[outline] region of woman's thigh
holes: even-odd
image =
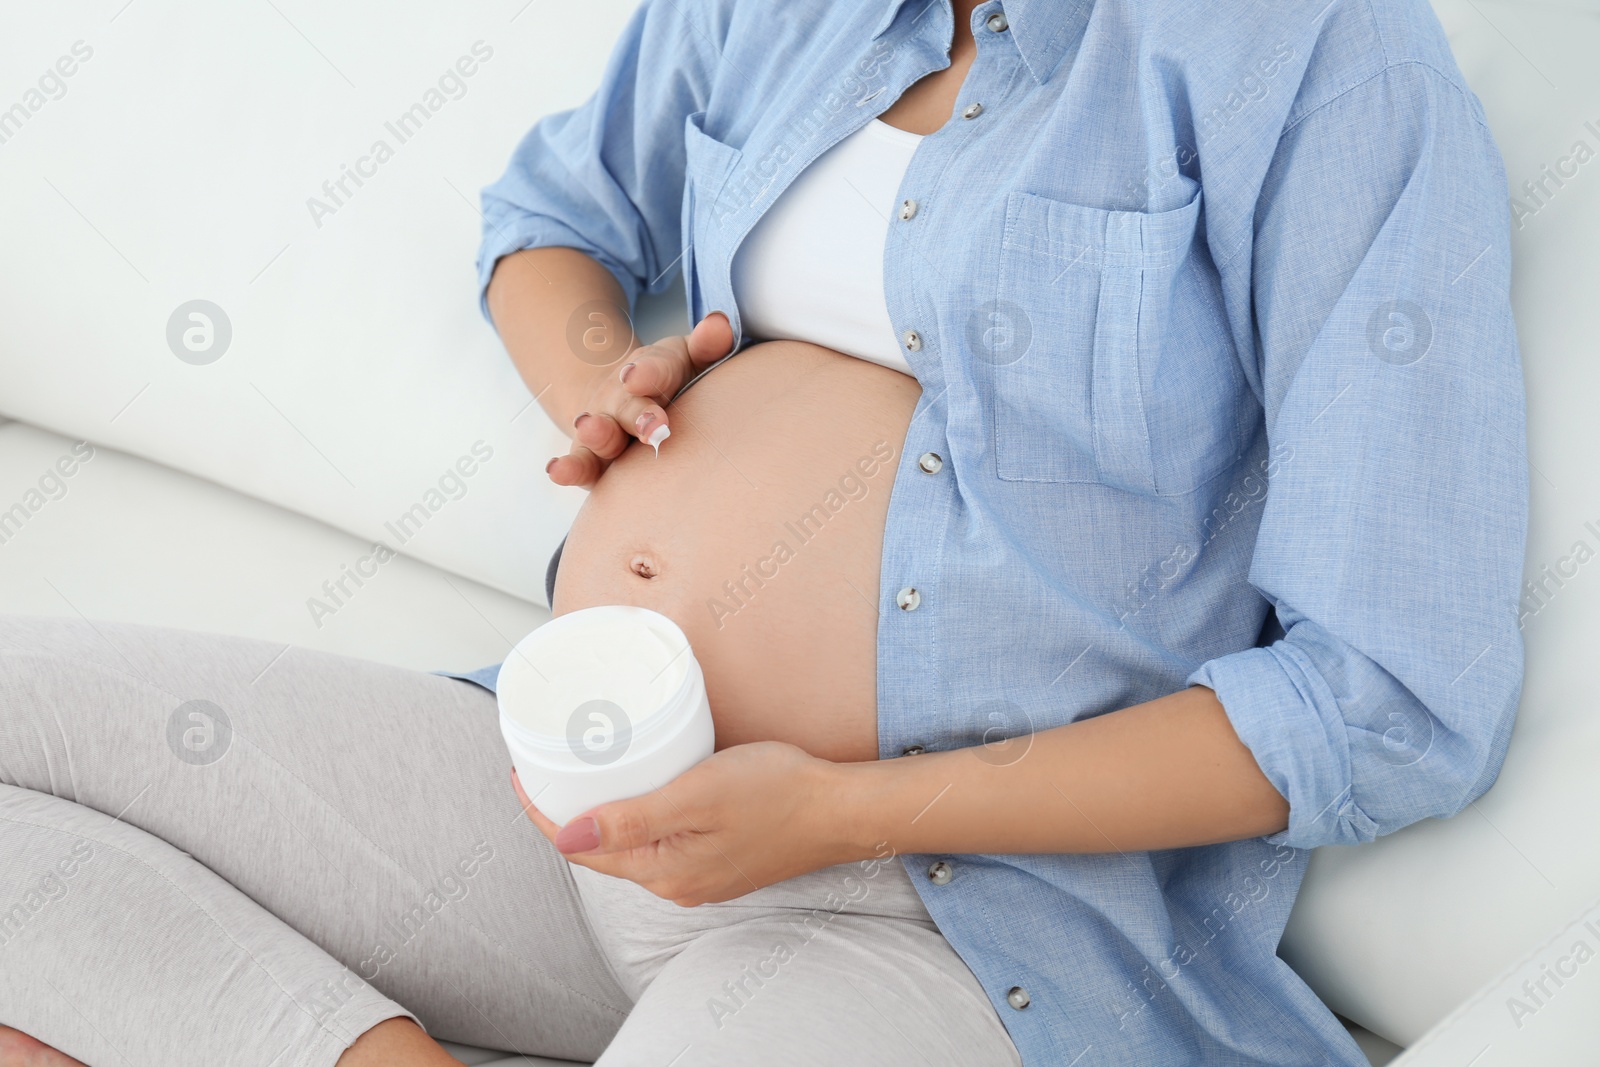
[[[0,782],[56,796],[104,812],[176,846],[340,961],[349,971],[415,1013],[437,1038],[562,1055],[594,1055],[621,1023],[630,1004],[603,960],[575,892],[567,864],[525,820],[512,792],[492,695],[470,684],[412,671],[257,641],[127,625],[0,617]]]
[[[630,882],[576,868],[579,887],[610,960],[638,1004],[597,1067],[725,1067],[871,1063],[883,1067],[921,1067],[932,1062],[960,1067],[1018,1067],[1021,1058],[980,984],[935,926],[898,858],[827,868],[763,888],[733,901],[687,909],[652,896]]]

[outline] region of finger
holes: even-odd
[[[686,338],[670,338],[641,348],[618,371],[619,380],[632,395],[668,401],[678,393],[690,378],[729,353],[734,345],[733,329],[726,315],[720,311],[710,313],[697,324]]]
[[[574,444],[568,454],[552,458],[546,465],[546,472],[552,481],[559,485],[589,487],[595,484],[607,463],[582,445]]]
[[[612,876],[627,878],[633,873],[629,855],[604,855],[597,853],[585,853],[570,856],[569,861]],[[528,798],[520,782],[520,778],[514,767],[511,772],[513,787],[525,815],[548,840],[555,844],[562,828],[537,809]]]
[[[666,409],[654,400],[643,398],[631,398],[621,405],[615,416],[620,425],[627,428],[631,435],[644,443],[656,448],[670,435],[670,416]]]
[[[645,406],[639,415],[634,418],[633,423],[635,435],[644,442],[657,448],[669,433],[669,416],[666,410],[658,405],[651,403]]]
[[[723,312],[715,311],[705,316],[694,328],[688,336],[688,353],[695,372],[697,373],[729,354],[735,342],[730,320]]]
[[[656,449],[670,433],[670,418],[664,406],[676,392],[676,386],[669,386],[661,391],[647,391],[642,383],[684,378],[681,372],[669,372],[662,369],[663,360],[652,360],[647,364],[638,364],[629,374],[624,388],[638,391],[639,395],[626,394],[612,414],[618,424],[632,436]],[[677,362],[681,365],[683,361],[680,356]]]
[[[613,413],[605,412],[582,412],[574,419],[574,440],[604,461],[615,459],[630,442],[630,434],[624,430]]]
[[[592,487],[607,467],[635,437],[655,448],[670,435],[665,410],[652,402],[636,399],[627,405],[628,411],[614,414],[581,413],[575,424],[574,441],[567,456],[554,457],[546,464],[546,474],[558,485]],[[628,419],[635,428],[633,433],[624,433],[618,419]]]
[[[638,397],[670,399],[687,380],[686,373],[687,369],[682,339],[670,338],[663,341],[642,347],[633,354],[630,360],[618,369],[617,378],[627,392]]]
[[[672,835],[695,830],[678,805],[668,800],[663,792],[658,789],[639,797],[609,803],[590,810],[562,827],[555,840],[558,849],[565,854],[605,855],[639,849]]]

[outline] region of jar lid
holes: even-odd
[[[670,618],[650,609],[632,605],[602,605],[559,615],[521,639],[501,667],[497,682],[497,698],[502,715],[526,743],[544,750],[572,749],[581,758],[588,750],[603,751],[616,744],[625,748],[673,717],[687,703],[698,672],[686,635]]]

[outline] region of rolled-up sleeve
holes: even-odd
[[[1187,680],[1212,688],[1264,773],[1289,802],[1289,827],[1268,840],[1300,847],[1364,842],[1424,818],[1453,815],[1490,786],[1503,762],[1520,693],[1523,661],[1517,608],[1528,511],[1523,386],[1509,299],[1509,216],[1503,168],[1476,101],[1452,77],[1421,63],[1392,66],[1290,120],[1265,180],[1249,248],[1254,345],[1242,367],[1263,405],[1273,465],[1248,580],[1274,605],[1284,633],[1280,640],[1205,662]]]
[[[607,62],[598,90],[580,107],[543,117],[520,142],[503,177],[482,191],[483,237],[477,262],[481,309],[488,318],[486,291],[499,258],[525,248],[559,246],[575,248],[597,260],[617,278],[631,310],[640,292],[664,290],[680,257],[682,200],[685,177],[684,123],[686,116],[705,107],[730,4],[684,5],[643,0],[630,19]]]

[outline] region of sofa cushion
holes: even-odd
[[[0,201],[0,412],[64,434],[94,440],[210,479],[513,594],[540,602],[544,567],[584,495],[548,482],[542,467],[568,443],[535,405],[478,310],[474,263],[481,224],[476,191],[501,173],[517,141],[540,115],[579,104],[596,86],[612,43],[634,6],[626,0],[584,5],[581,32],[550,32],[560,13],[516,4],[490,18],[478,4],[205,4],[144,0],[108,11],[69,4],[10,5],[0,43],[0,69],[49,75],[33,109],[1,126]],[[666,331],[657,320],[683,316],[681,289],[648,304],[639,329],[648,337]]]
[[[13,422],[0,427],[0,608],[9,613],[108,619],[247,636],[421,669],[469,669],[500,660],[512,644],[548,618],[547,609],[402,555],[379,561],[368,542],[314,520],[154,463]]]

